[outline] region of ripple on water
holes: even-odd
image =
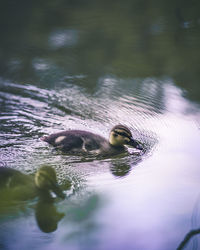
[[[123,156],[122,162],[117,165],[120,159],[108,159],[113,164],[107,163],[111,172],[120,175],[120,171],[125,173],[130,171],[129,166],[135,165],[151,153],[157,142],[157,136],[154,130],[149,126],[151,121],[153,125],[156,120],[160,118],[160,114],[163,112],[153,97],[158,96],[162,89],[156,82],[152,80],[150,95],[145,92],[143,85],[148,84],[144,81],[128,80],[127,81],[105,77],[100,80],[100,83],[94,94],[88,93],[85,88],[69,83],[62,83],[55,88],[50,90],[44,89],[30,85],[21,85],[1,80],[0,99],[2,110],[1,123],[0,127],[3,132],[2,137],[1,152],[3,165],[9,166],[13,166],[28,170],[35,169],[42,163],[51,163],[55,165],[61,161],[66,167],[66,162],[76,165],[93,160],[95,159],[88,159],[68,157],[52,153],[52,149],[38,141],[38,138],[44,134],[48,134],[66,129],[84,129],[101,135],[107,138],[110,130],[113,126],[120,123],[129,126],[132,131],[135,138],[143,144],[144,148],[143,156],[137,157],[133,157]],[[101,163],[95,162],[98,166]]]

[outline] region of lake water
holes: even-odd
[[[199,67],[200,63],[200,28],[199,3],[181,3],[177,1],[158,1],[152,2],[135,0],[131,1],[60,1],[24,1],[16,2],[4,1],[0,13],[1,40],[0,49],[0,167],[10,167],[30,175],[43,164],[48,164],[56,169],[60,185],[70,180],[71,188],[65,192],[68,197],[64,200],[58,200],[49,207],[39,203],[37,199],[19,203],[14,206],[6,208],[0,205],[0,248],[8,250],[17,249],[24,250],[29,248],[43,250],[66,249],[125,250],[163,250],[176,249],[189,231],[200,227],[200,75]],[[104,159],[99,159],[65,155],[55,151],[49,146],[40,140],[41,136],[68,129],[82,129],[99,134],[107,138],[111,128],[119,123],[127,125],[131,130],[135,138],[144,145],[144,153],[135,153],[129,148],[130,154]],[[199,249],[200,245],[199,234],[190,240],[185,249]],[[39,209],[49,216],[46,224],[42,226],[39,223]],[[51,222],[58,217],[57,222]]]

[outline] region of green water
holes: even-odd
[[[200,228],[200,170],[199,166],[200,130],[200,48],[200,3],[196,1],[88,1],[58,1],[2,1],[0,15],[0,167],[10,167],[27,174],[33,173],[43,164],[48,164],[55,168],[61,185],[71,181],[71,187],[66,192],[67,198],[51,204],[42,204],[37,199],[19,202],[11,206],[0,203],[0,248],[8,250],[17,249],[53,249],[156,250],[176,249],[189,230]],[[123,155],[113,158],[101,159],[64,155],[57,152],[40,140],[41,136],[67,129],[82,129],[99,134],[107,138],[111,127],[119,123],[127,125],[137,140],[141,141],[145,149],[143,154],[135,154]],[[197,249],[200,245],[198,234],[188,244],[185,249]],[[40,226],[41,218],[46,219],[46,225]]]

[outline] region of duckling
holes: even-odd
[[[53,191],[59,197],[63,198],[66,197],[58,185],[55,171],[52,167],[44,165],[40,168],[36,172],[35,176],[29,175],[24,174],[17,170],[5,167],[0,168],[0,185],[1,197],[3,194],[3,198],[17,200],[22,200],[31,199],[41,194],[49,195],[49,191]]]
[[[109,140],[107,140],[101,136],[87,131],[77,130],[72,130],[64,131],[52,134],[51,135],[43,137],[40,139],[52,145],[56,148],[60,150],[65,153],[80,154],[92,154],[105,156],[103,155],[113,155],[121,153],[126,151],[125,145],[130,146],[142,150],[142,146],[135,140],[133,139],[132,134],[128,127],[121,125],[117,125],[112,128],[109,136]]]
[[[65,198],[65,194],[62,191],[58,184],[55,170],[52,167],[45,165],[41,167],[37,170],[37,171],[34,178],[34,182],[36,187],[39,191],[43,191],[44,193],[48,193],[49,191],[53,191],[57,196],[61,198]]]

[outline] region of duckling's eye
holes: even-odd
[[[126,143],[130,142],[130,139],[126,137],[125,139],[124,137],[125,142],[128,142]]]
[[[119,135],[115,133],[114,132],[113,136],[116,137]]]

